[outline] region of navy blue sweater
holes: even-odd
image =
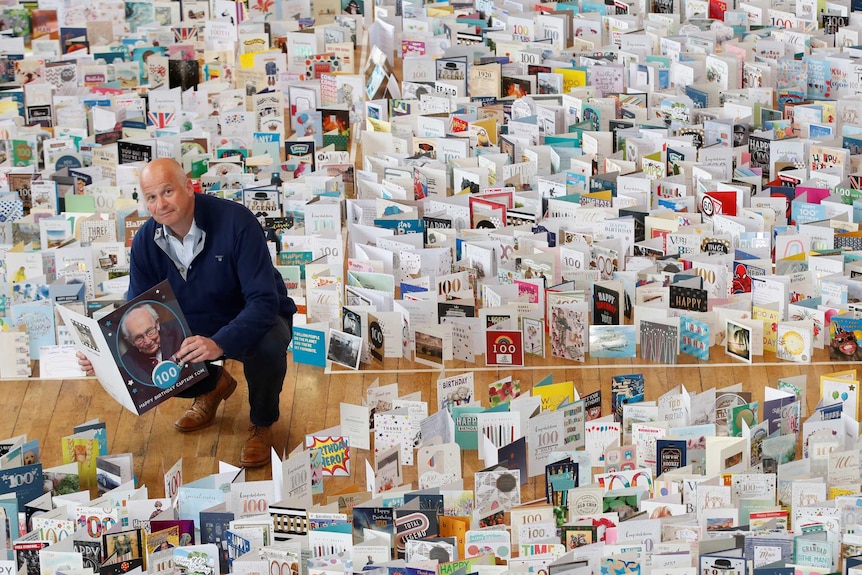
[[[195,194],[194,221],[205,234],[204,248],[190,264],[185,280],[171,259],[153,240],[163,227],[151,218],[136,233],[131,250],[129,300],[167,278],[193,334],[210,337],[221,347],[227,357],[240,358],[272,328],[280,314],[291,322],[297,307],[288,296],[281,276],[272,264],[262,228],[251,212],[243,205],[203,194]]]

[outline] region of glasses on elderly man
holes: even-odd
[[[158,332],[158,325],[155,325],[146,330],[143,334],[140,334],[132,338],[132,342],[136,345],[139,345],[145,341],[145,339],[153,339]]]

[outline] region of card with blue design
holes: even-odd
[[[78,348],[92,363],[97,378],[108,394],[129,410],[139,415],[151,409],[207,376],[208,372],[204,363],[186,363],[177,353],[183,341],[191,332],[169,283],[165,280],[98,321],[89,318],[60,305],[56,307]]]

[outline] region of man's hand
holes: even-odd
[[[78,360],[78,364],[81,370],[85,372],[86,376],[93,376],[95,375],[93,366],[91,362],[82,352],[78,351],[76,354]]]
[[[222,358],[224,353],[221,347],[212,339],[202,336],[192,336],[184,340],[180,348],[175,355],[177,362],[181,361],[187,363],[191,363],[216,360]]]

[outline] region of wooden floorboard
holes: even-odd
[[[26,394],[31,382],[29,381],[9,381],[2,383],[2,401],[0,401],[0,435],[7,437],[14,435],[16,426],[18,421]],[[27,417],[31,417],[28,413]]]
[[[141,416],[132,415],[106,395],[95,379],[2,381],[2,401],[0,405],[0,437],[22,434],[40,439],[43,465],[49,467],[61,464],[60,438],[71,433],[74,426],[96,417],[106,422],[111,453],[132,452],[139,483],[148,485],[150,497],[163,495],[162,474],[182,457],[185,482],[200,478],[216,471],[220,460],[236,465],[248,426],[247,392],[240,363],[228,362],[228,368],[240,383],[237,391],[219,410],[217,421],[210,428],[186,435],[175,431],[172,424],[190,404],[190,400],[174,399]],[[804,374],[808,377],[807,411],[811,411],[818,401],[819,375],[859,367],[856,363],[831,363],[826,350],[818,350],[809,366],[777,361],[770,353],[749,365],[732,361],[722,350],[713,349],[711,362],[705,363],[681,354],[678,365],[655,365],[637,358],[620,360],[589,359],[582,365],[550,358],[529,358],[524,369],[514,370],[469,366],[457,362],[447,365],[446,376],[465,371],[474,371],[476,399],[488,406],[487,384],[510,375],[521,382],[522,393],[550,373],[555,381],[572,380],[582,396],[601,388],[604,414],[610,412],[610,383],[612,375],[642,372],[646,378],[646,400],[653,400],[679,383],[692,393],[742,383],[756,401],[763,401],[764,387],[776,385],[778,378]],[[273,427],[277,451],[288,453],[304,441],[305,435],[339,425],[341,403],[361,404],[368,388],[377,380],[381,386],[398,382],[400,395],[419,392],[432,413],[436,408],[436,382],[442,371],[400,359],[387,359],[382,366],[374,366],[355,372],[339,369],[332,371],[290,363],[281,398],[281,420]],[[365,486],[365,460],[373,461],[373,452],[351,448],[353,474],[347,478],[326,479],[326,494]],[[466,484],[472,488],[472,473],[484,467],[473,452],[465,452],[461,460]],[[543,488],[535,478],[524,487],[524,500],[543,493]],[[271,478],[269,466],[247,472],[248,481]],[[406,467],[406,479],[415,481],[415,467]]]

